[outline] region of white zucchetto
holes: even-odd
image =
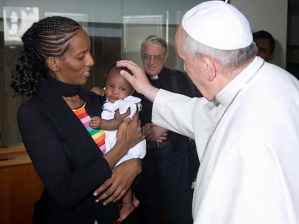
[[[222,50],[231,50],[240,49],[248,46],[252,43],[253,39],[252,34],[249,23],[245,16],[233,6],[231,4],[225,3],[222,1],[208,1],[199,4],[188,11],[184,16],[182,20],[182,25],[187,34],[197,41],[201,43],[210,47]]]

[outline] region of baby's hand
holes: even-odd
[[[89,125],[91,128],[96,129],[100,128],[101,122],[101,118],[99,116],[95,116],[93,117],[92,117]]]
[[[91,91],[95,93],[100,96],[104,95],[104,89],[99,87],[94,87],[89,91]]]

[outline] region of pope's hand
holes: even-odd
[[[129,74],[126,70],[121,70],[120,74],[131,84],[136,91],[142,94],[148,98],[149,100],[153,102],[156,95],[159,89],[151,85],[148,79],[143,70],[138,65],[131,61],[125,60],[121,60],[123,61],[118,61],[116,66],[122,68],[120,67],[125,67],[129,69],[131,71],[133,75]]]

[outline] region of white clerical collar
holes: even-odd
[[[159,78],[158,75],[153,75],[155,76],[150,76],[148,77],[152,80],[157,80]]]
[[[227,85],[217,94],[215,98],[217,102],[219,102],[222,106],[227,107],[234,98],[239,92],[249,81],[258,71],[265,61],[259,57],[255,57],[255,59],[238,75]]]

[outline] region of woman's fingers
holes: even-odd
[[[124,189],[122,190],[117,198],[112,201],[115,202],[122,199],[126,194],[129,189],[130,188],[126,189],[127,190]]]
[[[124,197],[126,192],[128,191],[129,187],[130,186],[121,186],[123,187],[118,187],[113,193],[110,197],[105,200],[104,200],[103,204],[105,205],[112,202],[115,202]]]
[[[113,169],[112,176],[111,178],[107,180],[104,184],[97,189],[94,194],[95,196],[99,195],[101,196],[96,199],[96,203],[97,202],[104,200],[103,204],[105,205],[111,202],[117,201],[118,200],[122,198],[128,190],[129,188],[138,173],[139,174],[141,171],[141,164],[139,160],[135,159],[131,159],[131,160],[126,161],[121,164]]]
[[[96,199],[96,202],[102,201],[102,200],[106,199],[103,203],[104,205],[109,203],[113,201],[117,198],[118,198],[120,194],[123,189],[123,184],[117,181],[112,177],[104,183],[101,187],[97,189],[94,195],[102,194],[101,195],[101,196]]]
[[[112,178],[110,178],[106,180],[99,188],[94,191],[94,196],[96,196],[100,194],[104,191],[110,186],[111,186],[112,182]]]

